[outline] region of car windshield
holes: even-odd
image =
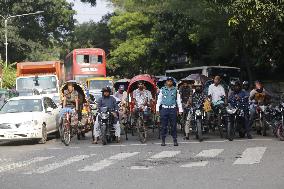
[[[42,100],[38,99],[22,99],[18,100],[11,100],[4,104],[0,111],[0,114],[11,113],[28,112],[39,112],[43,111],[42,102]]]
[[[111,80],[91,80],[90,83],[90,90],[101,90],[103,88],[108,86],[108,87],[112,88],[113,86],[113,84]]]
[[[52,89],[56,89],[57,84],[56,77],[54,76],[47,76],[43,77],[39,77],[35,78],[35,77],[22,78],[18,78],[17,81],[17,90],[34,89],[41,89],[45,90]]]

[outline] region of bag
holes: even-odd
[[[211,103],[207,98],[204,103],[204,110],[206,113],[212,111],[212,108]]]

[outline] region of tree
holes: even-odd
[[[7,67],[4,66],[4,62],[0,60],[0,67],[1,65],[3,69],[2,70],[3,74],[2,78],[3,86],[1,87],[9,89],[15,87],[16,77],[16,69],[14,68],[14,64],[7,65],[9,66]]]
[[[52,41],[64,42],[64,40],[70,33],[74,28],[74,21],[73,16],[75,12],[72,8],[72,4],[67,2],[66,0],[36,0],[32,1],[0,1],[0,11],[3,16],[12,15],[23,14],[29,12],[45,11],[38,15],[27,16],[18,18],[11,18],[8,23],[8,40],[9,61],[11,62],[15,61],[24,60],[31,51],[39,46],[43,48],[48,48],[52,45]],[[1,17],[0,32],[0,53],[4,54],[4,23]]]

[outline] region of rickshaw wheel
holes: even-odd
[[[139,140],[142,144],[146,142],[147,134],[147,132],[144,122],[141,118],[138,118],[137,121],[137,130],[138,132]]]

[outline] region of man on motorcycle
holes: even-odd
[[[244,92],[246,92],[246,95],[249,96],[250,96],[250,86],[248,81],[243,81],[242,86]]]
[[[70,112],[71,114],[71,125],[72,125],[76,126],[78,122],[78,113],[77,113],[79,106],[78,93],[74,88],[74,82],[72,81],[68,81],[67,84],[67,90],[64,91],[63,98],[63,108],[61,114],[63,114],[66,112]]]
[[[98,111],[102,111],[100,110],[104,107],[108,107],[106,108],[113,110],[114,122],[113,127],[114,125],[115,130],[115,134],[117,142],[118,144],[120,141],[120,135],[121,131],[119,122],[118,117],[118,106],[116,102],[116,99],[112,96],[110,96],[111,92],[111,88],[109,87],[107,87],[102,89],[102,96],[98,101]],[[98,143],[98,138],[100,135],[100,133],[98,116],[97,114],[96,119],[94,126],[94,132],[93,130],[94,135],[94,139],[93,143],[96,144]]]
[[[226,103],[227,99],[226,100],[226,95],[224,87],[220,84],[221,82],[221,77],[219,76],[215,76],[214,81],[214,83],[210,85],[208,91],[208,95],[211,100],[213,104],[213,106],[217,105],[221,103]]]
[[[202,104],[202,107],[207,95],[204,94],[202,85],[201,81],[195,81],[194,86],[195,87],[195,91],[191,97],[188,102],[188,106],[189,106],[193,109],[197,108],[197,106]],[[186,120],[185,129],[186,138],[184,139],[189,140],[189,135],[191,126],[192,116],[192,112],[189,112]]]
[[[267,91],[265,90],[263,85],[262,82],[258,81],[255,81],[255,88],[250,92],[250,96],[249,99],[251,103],[250,110],[250,125],[251,127],[253,123],[256,115],[256,109],[258,105],[263,105],[267,104],[271,97],[271,94]],[[261,130],[259,130],[258,129],[257,134],[262,135]]]
[[[244,113],[244,123],[247,136],[248,139],[252,139],[252,137],[250,133],[251,131],[251,127],[249,123],[249,104],[248,100],[249,96],[247,94],[243,89],[242,91],[242,85],[240,81],[235,81],[233,89],[233,91],[229,97],[228,103],[233,107],[236,107],[238,103],[241,103],[243,105],[241,106]]]

